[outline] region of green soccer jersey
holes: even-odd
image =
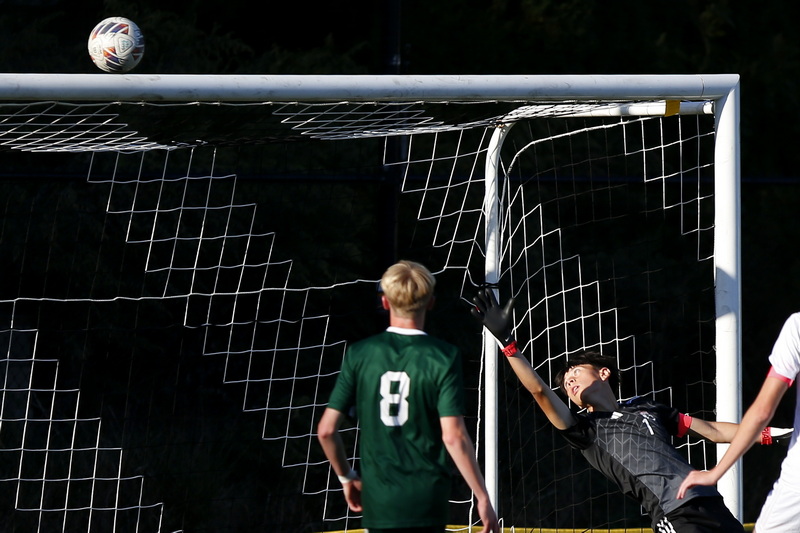
[[[387,331],[354,344],[348,348],[339,377],[330,398],[329,407],[345,413],[354,405],[360,428],[360,466],[362,481],[363,526],[367,528],[396,528],[434,526],[447,524],[450,487],[450,469],[442,439],[440,417],[464,415],[464,392],[460,353],[455,346],[417,331],[389,327]]]

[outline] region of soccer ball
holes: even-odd
[[[122,17],[111,17],[105,19],[96,25],[90,34],[88,41],[88,49],[90,57],[97,67],[107,72],[117,73],[130,71],[138,64],[144,53],[144,37],[138,26],[129,19]]]

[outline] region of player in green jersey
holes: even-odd
[[[448,498],[451,484],[448,454],[475,495],[478,512],[486,532],[498,532],[498,522],[476,460],[473,444],[464,423],[464,392],[460,354],[458,348],[424,333],[425,317],[434,300],[435,279],[422,264],[401,260],[386,271],[381,280],[383,307],[389,311],[389,329],[352,345],[347,350],[342,369],[318,428],[318,435],[322,448],[343,485],[345,498],[351,510],[363,513],[363,526],[372,533],[395,530],[442,533],[448,521]],[[338,431],[347,411],[355,405],[360,427],[360,477],[349,465]]]

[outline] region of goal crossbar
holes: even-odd
[[[493,76],[471,75],[218,75],[171,75],[37,74],[21,73],[17,74],[0,74],[0,101],[122,101],[203,102],[226,101],[252,102],[327,101],[397,101],[552,101],[556,99],[583,101],[636,100],[713,100],[725,97],[739,82],[739,76],[728,74],[694,75],[497,75]]]

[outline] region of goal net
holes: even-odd
[[[347,509],[339,484],[316,441],[315,429],[349,344],[386,327],[375,288],[383,269],[399,258],[425,263],[437,276],[437,302],[426,329],[462,349],[468,395],[468,424],[503,526],[517,530],[633,528],[648,524],[637,505],[626,500],[555,433],[469,314],[469,302],[479,287],[496,287],[501,300],[515,297],[515,327],[523,352],[549,382],[569,354],[591,346],[617,358],[622,374],[621,397],[648,396],[705,419],[738,420],[738,76],[479,77],[143,76],[0,75],[0,130],[3,278],[0,313],[0,521],[8,531],[307,531],[360,529],[360,517]],[[463,530],[478,521],[468,488],[456,475],[451,502],[452,529]],[[692,439],[675,443],[698,469],[714,463],[718,449]],[[737,469],[719,485],[734,511],[740,513]],[[359,431],[357,421],[342,430],[350,459],[358,467]]]

